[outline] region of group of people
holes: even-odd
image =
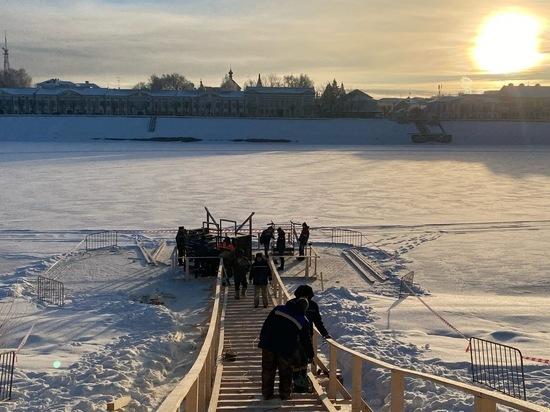
[[[286,234],[282,228],[278,226],[277,231],[277,235],[275,247],[276,254],[279,259],[279,266],[278,270],[284,271],[285,260],[284,256],[286,252]],[[275,229],[273,225],[262,231],[260,235],[259,242],[264,248],[265,257],[267,257],[271,248],[271,243],[275,238]],[[302,225],[302,229],[298,238],[299,254],[300,256],[304,256],[306,247],[308,243],[310,234],[309,227],[305,221]]]
[[[322,336],[328,339],[330,336],[323,323],[317,303],[312,300],[314,293],[312,288],[307,285],[300,285],[295,292],[295,298],[290,300],[284,305],[276,306],[269,314],[262,327],[258,347],[262,349],[262,393],[265,400],[273,399],[275,378],[277,370],[279,374],[279,395],[282,400],[289,399],[292,392],[304,393],[310,391],[307,375],[307,368],[314,358],[314,352],[312,341],[315,325]]]

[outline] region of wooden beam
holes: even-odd
[[[123,396],[121,397],[116,399],[112,401],[107,403],[107,410],[110,411],[116,411],[128,405],[131,401],[131,397],[129,396]]]
[[[404,380],[404,376],[402,372],[398,370],[392,370],[391,375],[391,412],[400,412],[404,411],[404,393],[405,387]]]
[[[362,360],[360,357],[354,356],[352,366],[352,412],[361,412],[362,406]]]

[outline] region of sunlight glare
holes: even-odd
[[[537,18],[526,14],[516,13],[501,13],[493,16],[487,20],[480,32],[474,52],[474,57],[479,67],[483,70],[494,74],[519,72],[533,67],[538,64],[541,59],[541,55],[539,51],[539,37],[541,26]]]

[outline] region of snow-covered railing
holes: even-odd
[[[362,398],[362,372],[363,364],[366,363],[376,368],[381,368],[391,372],[391,385],[390,412],[401,412],[405,410],[405,378],[414,378],[431,382],[474,396],[474,412],[495,412],[498,405],[506,406],[520,411],[533,412],[548,412],[548,408],[494,391],[470,384],[464,383],[439,376],[403,368],[369,356],[348,348],[332,339],[326,339],[329,349],[329,362],[327,366],[318,355],[318,343],[321,337],[316,329],[314,335],[315,365],[328,374],[329,378],[327,391],[329,399],[336,401],[339,397],[342,403],[351,403],[352,412],[371,411],[367,401]],[[338,379],[338,356],[342,353],[352,357],[352,378],[351,393]],[[278,304],[282,304],[292,298],[282,280],[273,261],[270,258],[270,265],[273,275],[273,292]]]
[[[185,376],[168,395],[157,410],[157,412],[173,412],[185,410],[187,412],[198,412],[206,411],[211,397],[217,363],[219,349],[221,309],[222,287],[222,280],[224,273],[223,259],[220,258],[211,317],[208,330],[203,344],[195,362],[189,371]]]

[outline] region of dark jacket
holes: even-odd
[[[309,231],[309,227],[307,226],[305,227],[303,227],[300,235],[298,240],[300,244],[307,244],[307,243],[309,239],[310,232]]]
[[[240,282],[244,281],[246,282],[247,275],[251,265],[250,264],[250,260],[245,256],[240,256],[235,260],[234,271],[234,277],[235,281],[240,281]]]
[[[272,277],[271,270],[266,260],[262,259],[261,261],[254,261],[251,267],[250,271],[249,280],[255,285],[267,285],[271,281]]]
[[[308,359],[312,359],[314,355],[311,339],[309,322],[293,299],[282,305],[276,306],[270,313],[264,322],[261,331],[258,347],[285,356],[295,356],[299,350],[304,350]]]
[[[283,232],[278,232],[278,235],[276,245],[277,252],[280,254],[282,254],[284,253],[286,248],[286,244],[285,233]]]
[[[310,330],[311,336],[313,333],[313,325],[315,325],[323,337],[329,336],[329,334],[324,325],[320,313],[319,308],[317,303],[312,300],[309,300],[309,305],[305,315],[310,322]]]
[[[175,240],[176,240],[177,248],[180,252],[181,251],[185,250],[187,243],[187,231],[185,230],[178,230]]]
[[[274,234],[272,230],[269,228],[268,228],[261,232],[260,239],[259,239],[261,244],[268,244],[274,238]]]

